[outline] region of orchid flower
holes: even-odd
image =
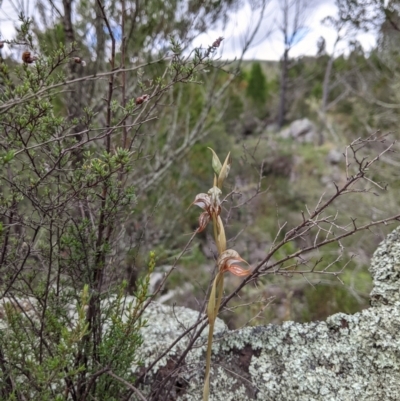
[[[207,345],[205,379],[203,393],[203,401],[209,401],[211,357],[213,336],[215,322],[219,311],[223,295],[224,279],[224,273],[229,272],[237,276],[241,277],[249,275],[250,271],[241,267],[239,263],[247,263],[234,249],[226,249],[226,239],[224,227],[221,217],[221,202],[220,197],[222,193],[221,189],[224,181],[229,173],[231,165],[231,158],[229,152],[223,164],[222,164],[213,149],[209,148],[212,153],[212,165],[214,172],[214,183],[212,188],[206,193],[199,193],[195,198],[192,204],[197,206],[204,210],[199,217],[199,226],[195,233],[201,233],[212,219],[213,224],[214,236],[218,252],[217,266],[218,270],[212,285],[207,306],[207,314],[209,322],[208,344]]]
[[[197,230],[198,233],[202,232],[205,228],[210,220],[215,216],[216,217],[220,215],[221,211],[221,203],[219,198],[222,193],[218,187],[213,187],[207,193],[201,193],[196,196],[193,204],[199,207],[205,211],[200,215],[199,220],[199,227]]]
[[[204,211],[199,218],[199,226],[196,233],[202,232],[208,224],[210,220],[213,220],[214,235],[219,254],[226,250],[226,240],[224,228],[220,215],[221,211],[221,205],[220,196],[222,193],[220,189],[216,186],[213,186],[208,192],[207,194],[203,193],[198,194],[195,198],[193,204],[203,209]]]
[[[251,272],[236,264],[243,262],[247,264],[245,260],[241,258],[237,251],[232,249],[228,249],[219,255],[217,262],[218,268],[221,273],[229,272],[237,276],[247,276]]]

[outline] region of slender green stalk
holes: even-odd
[[[206,357],[206,361],[205,382],[203,392],[203,401],[208,401],[209,397],[210,372],[211,362],[211,357],[213,337],[214,330],[216,318],[219,310],[222,298],[223,291],[224,273],[218,272],[214,280],[213,286],[211,291],[210,298],[208,305],[209,328],[207,350]]]
[[[205,229],[208,222],[212,220],[214,237],[218,252],[217,269],[217,273],[212,286],[207,307],[207,314],[209,322],[208,344],[207,345],[206,360],[205,381],[203,391],[203,401],[209,401],[210,383],[210,376],[212,345],[215,322],[221,305],[224,283],[224,273],[228,271],[238,276],[248,275],[249,271],[243,269],[234,263],[244,262],[237,252],[232,249],[226,250],[226,239],[225,232],[222,220],[220,216],[221,208],[221,203],[220,198],[222,185],[228,175],[231,164],[230,152],[227,156],[223,165],[214,151],[210,148],[213,155],[212,160],[212,166],[215,172],[214,179],[214,184],[207,194],[203,193],[197,195],[193,204],[198,206],[205,210],[201,215],[199,219],[199,228],[195,231],[198,233]]]

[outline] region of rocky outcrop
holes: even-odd
[[[274,401],[396,401],[400,400],[400,227],[393,231],[374,253],[370,268],[374,283],[371,295],[371,308],[353,315],[335,314],[325,321],[305,324],[286,322],[281,325],[249,327],[231,332],[221,320],[217,320],[214,337],[211,378],[210,401],[242,401],[251,400]],[[154,303],[149,306],[142,317],[148,322],[142,330],[143,342],[137,357],[144,362],[144,366],[131,366],[136,377],[172,344],[176,343],[170,352],[161,358],[138,386],[147,397],[159,382],[161,386],[173,375],[173,387],[168,400],[185,401],[200,401],[202,397],[207,331],[206,329],[186,356],[183,368],[177,372],[175,363],[190,342],[190,333],[177,341],[199,318],[199,313],[184,307],[172,307]],[[3,298],[0,302],[0,329],[5,329],[5,305],[9,304],[33,319],[38,316],[34,299]],[[76,306],[70,305],[68,310],[73,320],[77,318]],[[135,301],[131,296],[127,301]]]
[[[280,132],[280,136],[285,139],[292,138],[297,141],[300,142],[312,143],[317,142],[318,138],[316,128],[313,122],[306,118],[293,121],[288,128],[286,128]]]
[[[355,400],[359,401],[400,400],[400,228],[396,228],[375,252],[370,269],[374,282],[374,287],[371,296],[371,308],[352,315],[340,313],[329,317],[326,321],[303,324],[288,322],[281,325],[250,327],[230,332],[220,320],[214,338],[211,380],[210,401],[242,401],[246,400],[285,401],[292,400],[303,401],[338,401]],[[141,352],[148,364],[198,318],[198,313],[185,308],[174,308],[154,305],[147,313],[148,325],[143,332],[145,340]],[[206,332],[186,358],[186,367],[177,380],[179,391],[175,389],[172,395],[175,400],[197,401],[202,399]],[[161,360],[152,372],[159,375],[179,355],[189,340],[186,338],[179,342],[170,354]]]

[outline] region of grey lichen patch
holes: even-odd
[[[400,301],[400,227],[397,227],[379,246],[373,256],[369,270],[370,270],[374,284],[371,294],[371,306],[390,305]]]
[[[183,307],[172,307],[152,302],[146,310],[143,317],[147,321],[147,325],[141,331],[144,341],[143,345],[140,350],[140,359],[144,362],[144,366],[148,366],[157,356],[162,354],[174,341],[196,322],[199,317],[199,313],[190,309]],[[161,367],[165,366],[170,358],[180,354],[186,347],[190,339],[190,335],[185,335],[172,349],[169,353],[158,362],[152,371],[155,371]],[[215,326],[214,333],[216,334],[227,331],[227,327],[221,319],[217,319]],[[188,359],[200,358],[200,356],[204,356],[202,348],[195,348],[188,357]],[[207,330],[205,330],[197,343],[204,344],[206,340]]]
[[[210,392],[210,401],[233,401],[255,399],[254,397],[249,398],[246,386],[250,383],[244,380],[243,377],[236,375],[232,375],[231,371],[228,368],[214,365],[210,374],[211,379]],[[184,395],[177,398],[177,400],[194,401],[198,401],[202,400],[203,385],[202,376],[193,377],[193,374],[188,382],[188,387]]]

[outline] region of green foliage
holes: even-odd
[[[305,291],[305,297],[306,305],[303,310],[302,321],[312,321],[324,319],[327,316],[340,312],[351,314],[356,313],[360,308],[360,304],[351,292],[341,284],[333,282],[326,284],[320,284],[315,287],[308,287]]]
[[[318,99],[322,98],[323,88],[322,83],[320,82],[316,82],[312,88],[311,91],[310,95]]]
[[[251,98],[256,104],[260,106],[264,106],[268,96],[267,80],[261,68],[261,64],[255,61],[252,65],[250,73],[249,72],[247,91],[246,89],[247,96]]]
[[[93,84],[74,83],[78,67],[75,44],[66,46],[51,42],[48,38],[63,39],[64,31],[56,24],[51,30],[37,33],[42,53],[33,62],[11,67],[0,61],[0,141],[2,145],[0,151],[0,273],[2,277],[0,292],[4,304],[4,317],[0,322],[0,384],[0,398],[5,401],[16,399],[43,400],[73,399],[83,401],[90,399],[120,400],[126,397],[127,386],[122,382],[136,379],[132,371],[144,362],[138,358],[138,349],[142,342],[141,329],[147,322],[142,318],[150,295],[150,277],[156,266],[156,254],[150,251],[148,264],[137,270],[133,285],[124,279],[125,270],[132,259],[143,261],[146,248],[139,254],[140,239],[131,242],[127,232],[135,225],[134,213],[138,203],[138,179],[146,169],[137,161],[143,159],[142,139],[136,143],[133,128],[155,118],[137,99],[122,100],[114,79],[120,79],[120,73],[101,71],[111,82],[98,90],[101,107],[85,104],[77,94],[94,89]],[[189,90],[184,84],[191,82],[212,66],[210,58],[215,47],[196,50],[194,59],[178,57],[170,64],[162,62],[162,74],[153,66],[147,73],[151,80],[145,82],[146,72],[137,74],[142,81],[141,89],[153,94],[157,102],[165,95],[170,95],[172,99],[189,96],[193,107],[186,104],[172,116],[172,121],[184,120],[187,129],[194,130],[197,121],[204,112],[204,94],[198,85]],[[168,153],[186,136],[170,137],[168,117],[160,122],[165,134],[147,142],[145,152],[153,152],[161,148]],[[34,37],[30,29],[31,21],[23,19],[18,39],[29,45],[33,43]],[[171,39],[171,45],[177,53],[182,44]],[[155,127],[148,123],[150,132]],[[134,294],[127,297],[128,290]]]
[[[65,32],[62,24],[59,23],[43,32],[39,30],[36,33],[40,47],[41,47],[41,52],[48,55],[55,51],[55,50],[59,48],[60,44],[66,43]]]

